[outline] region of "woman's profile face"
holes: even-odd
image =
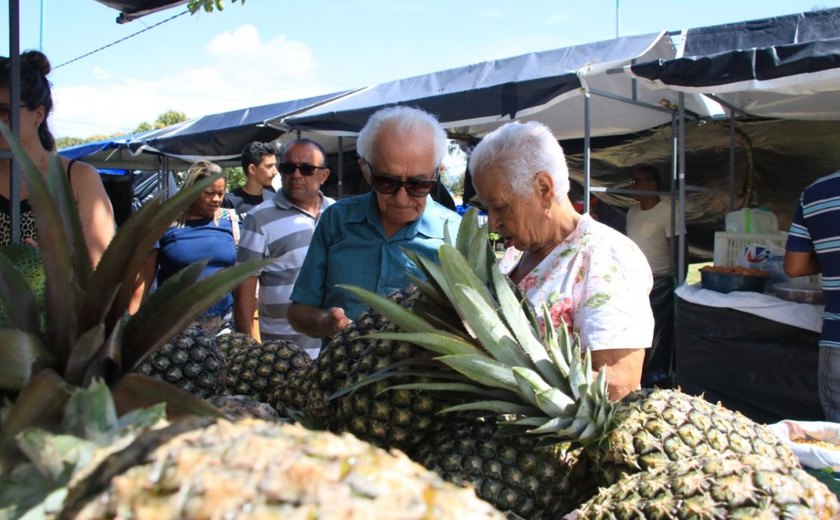
[[[216,212],[220,207],[226,191],[226,182],[224,178],[219,178],[212,184],[204,189],[195,201],[190,206],[189,214],[195,218],[206,218],[210,219],[214,218]]]
[[[548,224],[535,186],[534,192],[522,197],[514,193],[508,180],[510,176],[503,172],[476,172],[473,177],[473,184],[480,199],[487,209],[489,229],[502,235],[506,247],[515,247],[522,251],[539,249],[545,245],[543,238],[547,235],[546,230]]]

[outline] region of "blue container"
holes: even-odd
[[[704,289],[708,289],[723,293],[727,293],[735,291],[764,292],[767,278],[766,276],[748,276],[733,274],[701,271],[701,284]]]

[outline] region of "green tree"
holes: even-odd
[[[148,122],[143,122],[141,123],[134,129],[132,133],[139,133],[149,131],[153,129],[153,126]]]
[[[167,127],[187,120],[187,117],[185,113],[172,110],[168,110],[158,116],[154,124],[154,128],[159,129]]]
[[[225,168],[225,174],[227,179],[227,183],[228,191],[231,191],[243,185],[246,181],[246,177],[243,170],[241,166],[239,167]]]
[[[60,150],[82,144],[86,142],[83,138],[73,137],[60,137],[56,139],[56,148]]]
[[[215,10],[222,11],[224,8],[224,0],[190,0],[186,6],[192,15],[202,9],[209,14]],[[245,0],[239,0],[241,4],[245,4]],[[232,3],[236,3],[238,0],[231,0]]]

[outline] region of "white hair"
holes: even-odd
[[[525,123],[510,122],[493,131],[482,139],[471,152],[469,162],[469,169],[473,178],[491,176],[506,183],[517,196],[527,196],[533,192],[536,174],[541,171],[549,174],[553,180],[557,200],[562,200],[568,193],[570,187],[568,169],[562,148],[548,127],[535,121]]]
[[[445,156],[447,148],[447,137],[446,133],[436,118],[432,115],[418,108],[398,105],[381,109],[371,115],[357,138],[356,145],[358,155],[367,162],[371,162],[374,149],[381,129],[386,126],[393,125],[392,130],[397,132],[409,134],[426,131],[433,137],[435,152],[435,165],[441,164]]]

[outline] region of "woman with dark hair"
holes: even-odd
[[[10,58],[0,57],[0,123],[8,125],[13,104],[18,104],[20,112],[20,127],[19,136],[21,144],[42,174],[46,176],[49,163],[55,153],[55,139],[49,130],[48,118],[53,108],[51,85],[47,78],[51,68],[47,57],[39,51],[27,51],[20,56],[20,99],[10,100]],[[76,201],[83,230],[93,266],[97,265],[102,255],[116,232],[112,206],[96,169],[85,163],[60,158]],[[0,160],[0,247],[11,242],[10,200],[10,160]],[[37,242],[38,237],[33,214],[28,202],[28,191],[26,182],[20,184],[20,223],[21,237],[27,241]],[[9,144],[0,134],[0,150],[10,150]]]

